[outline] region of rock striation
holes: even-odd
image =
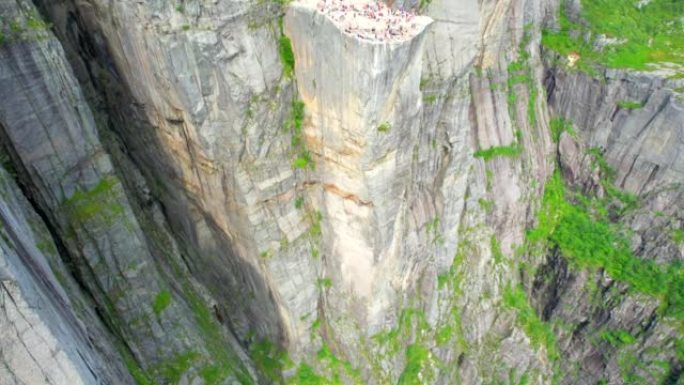
[[[310,3],[294,2],[289,6],[284,25],[285,34],[292,40],[298,91],[305,110],[303,140],[316,166],[308,178],[318,186],[310,191],[313,205],[320,210],[323,220],[323,251],[326,274],[333,277],[341,292],[360,300],[356,305],[367,314],[360,319],[370,332],[379,331],[389,308],[393,306],[411,269],[413,251],[404,249],[402,242],[408,233],[416,230],[409,224],[410,206],[416,200],[413,179],[414,146],[419,133],[422,96],[419,88],[422,52],[429,19],[424,16],[416,19],[421,28],[414,37],[401,42],[379,40],[375,42],[345,32],[343,26],[334,22]]]
[[[557,167],[567,190],[600,200],[616,194],[639,203],[635,209],[608,206],[610,226],[622,229],[636,259],[673,267],[682,260],[682,80],[661,78],[660,74],[610,70],[587,76],[540,48],[541,29],[554,24],[560,1],[431,0],[425,1],[302,0],[298,1],[167,0],[0,0],[0,142],[4,172],[0,172],[0,362],[0,383],[14,383],[313,384],[516,384],[675,383],[681,382],[681,328],[676,318],[664,315],[662,299],[639,292],[601,268],[581,268],[552,244],[532,244],[528,233],[539,224],[544,191]],[[550,130],[560,121],[573,124],[562,133]],[[614,186],[605,182],[609,167],[614,168]],[[573,15],[580,15],[580,1],[569,4]]]

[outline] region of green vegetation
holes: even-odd
[[[600,336],[603,340],[607,342],[614,347],[619,348],[625,345],[629,345],[635,342],[636,340],[629,332],[622,330],[616,330],[614,331],[603,331]]]
[[[315,167],[310,154],[308,151],[304,150],[304,151],[300,153],[298,157],[293,161],[293,167],[297,169],[305,169],[307,168],[314,169]]]
[[[199,357],[199,354],[193,352],[179,353],[173,358],[162,364],[157,371],[164,380],[164,384],[178,384],[183,375],[193,364]]]
[[[533,307],[529,303],[525,292],[522,287],[517,287],[513,288],[509,286],[504,290],[503,297],[503,303],[506,308],[515,310],[517,315],[516,319],[518,324],[530,339],[533,346],[538,347],[543,346],[546,350],[548,356],[553,362],[559,358],[559,352],[556,343],[555,336],[552,329],[540,319]]]
[[[669,62],[684,65],[684,2],[669,0],[654,0],[638,6],[636,1],[630,0],[582,0],[581,22],[573,22],[569,20],[562,5],[560,17],[560,30],[543,30],[542,41],[543,45],[563,55],[574,53],[579,54],[578,68],[589,73],[594,73],[593,66],[599,64],[614,68],[648,69],[648,63]],[[601,34],[614,41],[598,49],[596,43]]]
[[[204,377],[206,385],[213,385],[218,384],[227,377],[232,375],[236,377],[240,384],[245,385],[250,385],[253,383],[250,377],[243,370],[240,363],[240,359],[231,351],[229,346],[223,343],[224,340],[220,325],[214,316],[212,311],[199,296],[190,289],[186,287],[185,295],[199,329],[205,342],[205,347],[209,353],[211,360],[207,365],[200,369],[200,374],[208,377]],[[210,378],[213,382],[208,381]]]
[[[440,228],[440,217],[436,217],[429,221],[426,225],[426,232],[429,238],[430,237],[433,244],[444,245],[444,239],[441,233]]]
[[[113,219],[122,215],[124,211],[123,207],[118,201],[118,192],[116,189],[119,183],[116,177],[111,176],[103,178],[95,187],[87,191],[76,191],[71,197],[64,201],[63,206],[66,212],[74,222],[82,224],[89,222],[103,221],[105,224],[109,225],[113,223]]]
[[[502,263],[505,258],[505,257],[501,249],[500,244],[497,238],[496,239],[496,235],[492,235],[490,239],[490,245],[492,253],[492,256],[496,264],[498,264]]]
[[[292,103],[292,110],[289,118],[285,123],[285,128],[291,132],[291,143],[295,152],[297,155],[292,162],[292,166],[296,169],[314,169],[315,165],[309,151],[307,150],[302,137],[302,131],[304,116],[304,110],[305,106],[303,102],[295,99]]]
[[[567,193],[559,172],[556,172],[546,185],[538,220],[538,225],[528,233],[528,239],[547,243],[558,248],[562,255],[576,268],[603,269],[612,278],[630,285],[631,290],[656,297],[661,300],[662,310],[665,314],[684,321],[684,270],[680,264],[660,265],[651,260],[643,260],[633,255],[629,246],[629,241],[618,226],[610,221],[610,209],[605,200],[593,199],[576,194],[573,203],[572,194]],[[614,194],[606,198],[613,201],[621,197]]]
[[[422,10],[426,8],[431,2],[433,0],[420,0],[419,7],[420,10]]]
[[[283,34],[279,38],[279,52],[281,61],[283,65],[284,73],[287,78],[291,78],[293,76],[295,63],[294,54],[292,47],[291,41],[288,37]]]
[[[158,293],[153,302],[152,306],[154,313],[158,316],[169,306],[172,300],[171,293],[167,290],[163,290]]]
[[[131,374],[137,385],[153,385],[154,383],[150,375],[146,371],[141,368],[131,353],[123,346],[119,346],[119,351],[122,358],[130,374]]]
[[[429,364],[429,359],[430,353],[427,348],[419,344],[411,344],[406,349],[405,355],[406,357],[406,363],[404,369],[399,378],[398,385],[420,385],[424,384],[423,375],[424,370]]]
[[[253,344],[250,348],[250,355],[258,370],[263,374],[272,382],[278,384],[282,384],[282,371],[286,369],[291,368],[293,364],[287,353],[269,341],[267,339]]]
[[[325,277],[327,278],[321,278],[317,280],[317,286],[322,289],[327,289],[332,287],[332,280],[333,279]]]
[[[483,160],[487,161],[493,158],[498,157],[518,157],[522,152],[522,146],[516,142],[516,143],[510,145],[504,146],[493,146],[486,149],[481,149],[477,150],[474,154],[475,157],[483,158]]]
[[[630,101],[626,101],[622,100],[624,101],[619,101],[617,104],[619,108],[626,109],[638,109],[643,107],[642,103],[638,102]]]
[[[185,31],[189,31],[190,29],[191,28],[189,24],[183,24],[181,27],[182,30]]]
[[[684,229],[680,228],[672,231],[672,239],[675,244],[675,245],[679,246],[683,244],[684,242]]]
[[[299,196],[295,199],[294,204],[294,205],[296,209],[300,209],[303,207],[304,203],[304,197],[300,196]]]
[[[507,84],[507,100],[510,117],[514,124],[518,119],[516,106],[518,99],[516,92],[516,84],[523,84],[528,93],[527,116],[527,122],[530,126],[534,126],[537,122],[536,109],[536,104],[538,96],[538,91],[535,84],[531,66],[529,64],[530,55],[527,51],[527,46],[530,42],[531,36],[529,32],[531,25],[526,25],[524,34],[518,48],[518,59],[510,63],[507,68],[508,75]]]
[[[390,123],[385,121],[377,127],[377,131],[383,133],[388,133],[391,127]]]
[[[555,143],[559,142],[561,134],[564,132],[566,132],[572,136],[576,135],[571,121],[561,117],[557,118],[559,117],[551,119],[550,124],[551,135],[552,139]]]
[[[423,101],[427,104],[434,104],[437,99],[437,95],[433,94],[434,95],[424,95],[423,97]]]
[[[489,212],[493,209],[494,203],[492,200],[482,199],[484,198],[479,198],[478,200],[478,204],[479,204],[481,208],[487,212]]]

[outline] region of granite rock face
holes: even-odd
[[[119,340],[124,356],[136,360],[144,369],[129,365],[129,369],[140,372],[137,377],[150,377],[160,381],[176,381],[172,368],[180,366],[186,369],[219,365],[223,377],[250,376],[231,346],[232,337],[223,333],[188,274],[175,245],[163,228],[165,222],[155,223],[152,214],[138,213],[131,202],[109,156],[100,143],[95,119],[59,43],[44,24],[38,24],[38,13],[29,2],[2,2],[3,16],[11,19],[17,31],[0,49],[0,82],[2,90],[13,97],[0,107],[1,139],[5,156],[10,158],[26,193],[44,217],[60,245],[60,251],[69,262],[76,278],[94,302],[95,310]],[[196,370],[178,374],[188,381],[201,376]],[[223,336],[225,346],[217,347],[218,342]],[[131,183],[135,175],[127,174]],[[40,350],[40,345],[29,348]]]
[[[28,384],[96,384],[105,383],[134,384],[133,379],[121,362],[111,334],[88,306],[90,300],[78,295],[78,287],[60,258],[50,233],[40,217],[33,209],[7,172],[3,168],[0,172],[0,220],[2,224],[0,242],[0,334],[2,341],[0,375],[3,384],[11,385]]]
[[[0,42],[0,137],[5,167],[14,173],[0,175],[2,234],[2,332],[0,374],[16,383],[211,384],[305,382],[382,384],[597,383],[624,384],[626,363],[645,362],[630,373],[653,383],[681,380],[681,330],[659,317],[659,300],[635,293],[603,272],[577,269],[555,250],[530,250],[525,233],[535,224],[545,183],[558,165],[569,187],[605,195],[590,149],[595,147],[615,170],[615,185],[640,197],[641,208],[618,219],[629,228],[635,255],[665,264],[682,260],[682,243],[670,236],[682,227],[683,115],[677,80],[663,80],[654,74],[607,71],[603,81],[564,68],[557,60],[542,61],[539,32],[558,10],[557,1],[387,1],[391,7],[418,10],[416,34],[398,42],[361,40],[316,10],[315,1],[294,2],[219,0],[118,0],[0,0],[3,27]],[[549,134],[549,121],[560,116],[573,121],[576,135],[562,134],[557,145]],[[603,332],[623,330],[635,339],[629,344],[606,343]],[[45,345],[60,351],[44,358]],[[36,359],[18,361],[19,353]]]

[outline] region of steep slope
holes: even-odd
[[[151,381],[176,382],[191,367],[190,378],[207,378],[209,371],[222,378],[230,376],[250,383],[252,374],[245,369],[230,335],[223,334],[193,282],[189,279],[178,250],[164,229],[164,221],[155,222],[153,206],[144,214],[128,198],[124,187],[98,137],[95,120],[71,71],[60,45],[29,2],[4,1],[3,16],[10,18],[14,27],[9,41],[2,45],[0,88],[9,100],[0,107],[1,140],[5,154],[9,154],[25,191],[57,239],[61,252],[79,283],[95,303],[95,310],[116,336],[127,364],[138,382]],[[9,226],[7,231],[20,232],[15,226]],[[135,183],[134,175],[127,174],[130,183]],[[40,350],[43,346],[30,347]]]
[[[31,323],[66,353],[57,362],[36,358],[37,365],[58,383],[61,374],[85,383],[129,383],[133,380],[122,369],[125,364],[137,383],[442,384],[515,384],[676,383],[682,379],[682,247],[683,107],[677,92],[684,84],[661,73],[592,69],[540,46],[544,27],[566,26],[557,1],[389,1],[391,7],[416,10],[425,16],[397,13],[415,22],[410,33],[386,40],[357,34],[336,14],[327,16],[317,1],[96,0],[34,1],[47,25],[29,0],[0,0],[4,23],[0,43],[0,141],[28,203],[6,178],[4,188],[11,193],[1,204],[5,234],[24,232],[20,218],[38,212],[57,248],[57,254],[17,253],[17,238],[3,239],[3,261],[27,304],[39,297],[57,309],[36,313]],[[104,338],[95,348],[83,341],[83,327],[55,329],[56,320],[77,318],[92,325],[84,333]],[[47,232],[42,227],[20,242],[27,251]],[[24,376],[26,366],[2,356],[8,371]],[[581,3],[565,2],[575,25],[580,25]],[[54,282],[43,259],[55,273],[72,275],[76,281]],[[15,320],[6,306],[0,320]],[[365,1],[349,0],[343,3],[363,7]],[[42,267],[39,273],[28,265],[34,260]]]

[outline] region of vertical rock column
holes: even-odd
[[[420,87],[422,49],[425,37],[425,29],[432,22],[428,17],[414,17],[415,28],[403,38],[389,41],[360,37],[318,9],[314,1],[292,2],[284,19],[285,34],[291,39],[295,58],[295,73],[298,90],[306,110],[303,134],[307,149],[312,153],[316,167],[310,178],[317,188],[311,198],[321,211],[324,225],[323,246],[329,276],[333,277],[336,287],[362,304],[360,318],[370,330],[380,327],[386,310],[392,307],[396,293],[409,270],[410,257],[403,254],[402,238],[406,230],[404,217],[412,190],[413,154],[417,142],[422,106]],[[362,6],[365,2],[346,1],[348,5]]]

